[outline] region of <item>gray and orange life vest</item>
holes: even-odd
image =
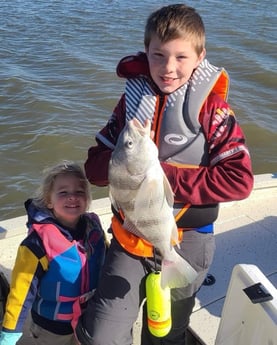
[[[163,96],[161,106],[161,97],[155,93],[146,78],[142,77],[128,79],[126,83],[126,121],[130,120],[135,117],[143,123],[146,119],[150,119],[155,133],[155,141],[159,149],[159,159],[174,166],[195,168],[209,165],[209,154],[206,140],[199,119],[200,112],[204,103],[211,92],[219,94],[223,100],[227,100],[229,84],[229,78],[226,70],[212,65],[205,59],[194,72],[189,82],[171,94]],[[112,226],[113,234],[122,246],[129,252],[136,255],[149,257],[153,256],[153,247],[150,243],[125,230],[122,226],[122,221],[117,213],[112,220]],[[194,226],[198,228],[203,228],[203,232],[211,232],[212,226],[206,226],[210,224],[217,218],[218,212],[218,204],[197,207],[196,214],[197,222]],[[187,225],[184,221],[184,215],[188,210],[193,212],[193,207],[189,204],[185,204],[177,201],[174,205],[174,213],[181,239],[184,228],[190,228],[194,227],[193,223]],[[203,214],[204,223],[199,222],[199,208]]]

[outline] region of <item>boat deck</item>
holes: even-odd
[[[277,289],[277,176],[267,174],[255,176],[255,185],[250,197],[242,201],[222,204],[219,217],[215,225],[216,245],[217,246],[214,259],[209,273],[213,275],[216,280],[214,285],[206,286],[202,286],[197,296],[197,302],[191,317],[190,329],[197,334],[204,344],[209,345],[214,345],[219,324],[223,305],[233,268],[237,264],[251,264],[256,265]]]
[[[277,286],[277,175],[265,174],[255,176],[255,186],[250,196],[246,200],[221,204],[220,213],[215,225],[216,243],[217,247],[213,263],[209,272],[215,279],[215,284],[201,287],[197,297],[196,304],[191,318],[190,331],[198,339],[198,343],[208,345],[214,345],[219,324],[223,305],[232,271],[236,264],[252,264],[257,266],[276,288]],[[26,216],[0,221],[0,268],[9,278],[19,244],[26,234]],[[92,201],[91,209],[100,215],[104,229],[108,229],[111,216],[109,198]],[[135,328],[134,345],[139,345],[139,339],[140,319],[138,319]],[[26,344],[31,345],[30,338]]]

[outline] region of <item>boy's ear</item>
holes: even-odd
[[[204,47],[203,50],[199,56],[198,60],[199,58],[199,64],[203,61],[206,55],[206,50]]]

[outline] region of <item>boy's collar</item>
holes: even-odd
[[[140,76],[145,77],[149,77],[150,79],[150,73],[148,61],[146,54],[146,53],[142,52],[138,52],[138,54],[134,55],[127,56],[120,60],[120,62],[118,63],[116,71],[118,76],[122,78],[126,78],[130,79],[140,77]]]

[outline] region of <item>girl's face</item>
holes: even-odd
[[[174,39],[164,43],[161,42],[157,36],[153,36],[151,40],[148,48],[146,51],[150,69],[151,77],[162,92],[166,94],[170,94],[185,84],[190,78],[195,68],[201,63],[205,56],[205,48],[199,56],[196,52],[191,42],[191,41],[180,38]]]
[[[79,221],[79,217],[86,211],[87,207],[87,198],[84,186],[78,177],[68,174],[57,176],[54,182],[52,191],[50,195],[50,200],[47,206],[53,213],[59,222],[67,227],[74,228]]]

